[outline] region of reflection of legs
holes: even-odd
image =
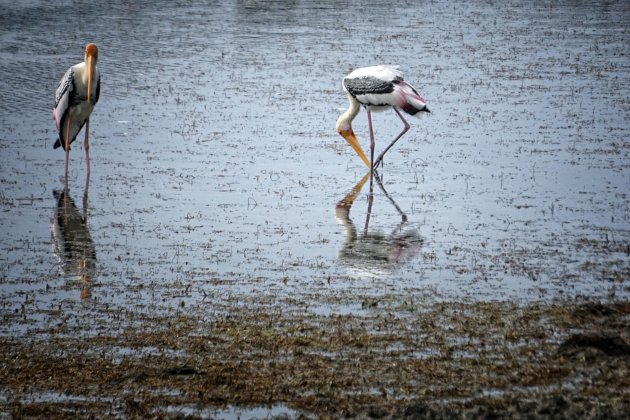
[[[68,187],[68,169],[69,159],[70,137],[70,122],[71,118],[69,114],[66,118],[67,119],[66,124],[65,148],[66,155],[65,168],[65,190],[67,193]]]
[[[86,155],[87,167],[87,175],[86,186],[89,181],[90,173],[90,162],[89,147],[90,149],[89,142],[89,116],[86,122],[85,132],[84,147]]]
[[[63,206],[62,210],[63,224],[67,226],[70,209],[70,203],[68,191],[67,186],[63,193]],[[67,181],[66,179],[66,183],[67,185]]]
[[[371,213],[373,201],[373,185],[372,181],[373,177],[371,173],[370,180],[370,189],[368,197],[368,206],[365,224],[364,229],[364,235],[368,235],[368,229]]]
[[[396,112],[403,122],[404,123],[404,127],[402,132],[391,142],[389,146],[387,146],[381,154],[377,157],[376,161],[373,165],[374,168],[378,167],[378,166],[382,161],[383,157],[388,150],[409,130],[410,126],[408,122],[405,119],[400,112],[396,107],[393,107],[394,111]]]
[[[401,224],[403,224],[407,222],[407,216],[402,210],[388,193],[385,188],[379,175],[376,171],[374,177],[376,179],[377,183],[382,191],[389,200],[393,205],[401,216],[402,220]]]
[[[86,181],[83,198],[83,215],[84,223],[87,224],[88,220],[88,202],[89,182],[89,172],[86,177]]]

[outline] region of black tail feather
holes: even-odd
[[[408,114],[413,115],[415,115],[420,112],[430,112],[428,108],[425,105],[423,108],[419,109],[410,104],[407,104],[406,106],[401,109]]]
[[[60,133],[58,138],[54,144],[52,149],[56,149],[60,147],[65,151],[65,140],[62,138],[61,133]],[[71,144],[76,140],[76,136],[70,140],[70,144]],[[79,132],[84,128],[85,123],[80,127]]]
[[[53,149],[56,149],[60,147],[65,151],[65,142],[60,136],[56,141],[53,146]],[[71,142],[72,144],[72,141]]]
[[[63,139],[59,138],[60,139],[57,139],[53,146],[53,149],[56,149],[60,147],[65,151],[65,142]],[[73,144],[72,143],[76,138],[76,137],[69,143]]]

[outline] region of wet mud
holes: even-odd
[[[265,308],[264,301],[233,308],[228,316],[215,317],[186,315],[155,317],[104,310],[109,326],[86,322],[80,326],[62,310],[48,312],[53,325],[26,338],[6,338],[2,343],[2,380],[5,385],[4,411],[17,417],[55,415],[78,412],[83,415],[127,417],[260,417],[461,418],[626,418],[630,403],[628,399],[630,347],[629,304],[596,305],[606,313],[592,311],[594,304],[566,305],[534,304],[522,307],[509,303],[445,303],[426,306],[414,302],[374,303],[362,314],[320,316]],[[121,331],[114,335],[107,333],[114,326]],[[127,318],[133,318],[136,326],[128,327]]]
[[[630,7],[624,2],[395,3],[389,2],[166,2],[52,3],[34,0],[0,3],[0,342],[0,414],[18,417],[73,416],[251,418],[275,417],[474,418],[498,417],[621,418],[629,411],[628,371],[630,272],[630,101]],[[385,157],[376,177],[370,179],[363,164],[335,130],[335,121],[347,105],[340,80],[355,67],[396,63],[427,101],[431,114],[409,119],[412,128]],[[64,187],[64,153],[51,149],[56,137],[51,112],[56,83],[70,65],[80,62],[85,42],[98,43],[102,94],[90,121],[90,179],[80,141],[72,148],[67,191]],[[401,130],[399,117],[388,111],[373,115],[378,153]],[[365,150],[369,141],[366,115],[362,111],[352,125]]]

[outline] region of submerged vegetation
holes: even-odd
[[[506,303],[435,304],[424,305],[401,301],[382,307],[376,303],[360,315],[316,315],[283,311],[281,307],[256,310],[234,307],[229,316],[214,318],[185,315],[158,317],[125,314],[135,321],[116,323],[116,335],[107,327],[87,323],[80,327],[69,326],[66,313],[47,314],[57,320],[52,328],[1,341],[0,380],[4,385],[1,409],[17,416],[61,416],[71,411],[97,416],[108,415],[138,417],[189,415],[211,416],[226,407],[257,407],[274,415],[288,413],[292,417],[400,417],[421,418],[461,416],[475,418],[495,415],[574,418],[594,417],[623,418],[630,408],[630,307],[627,303],[613,304],[588,303],[568,305],[541,304],[522,306]]]

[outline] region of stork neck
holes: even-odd
[[[83,84],[87,87],[88,77],[88,66],[87,62],[82,62],[84,63],[80,63],[79,71],[77,72],[80,79]]]
[[[346,126],[350,124],[355,117],[356,117],[360,110],[360,103],[348,93],[349,107],[339,118],[337,124],[338,127],[342,125]]]

